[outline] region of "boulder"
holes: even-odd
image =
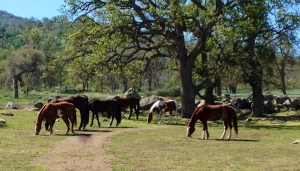
[[[264,101],[273,101],[275,97],[275,96],[268,93],[269,94],[265,94],[263,95],[264,97]]]
[[[141,100],[141,97],[134,88],[129,88],[125,93],[125,97],[131,97],[136,99]]]
[[[145,97],[140,100],[140,110],[150,110],[151,107],[157,100],[162,98],[163,100],[164,98],[159,96],[153,95]]]
[[[40,109],[45,105],[41,102],[36,102],[33,106],[36,108]]]
[[[281,96],[277,96],[275,99],[276,104],[279,105],[277,104],[282,104],[288,100],[291,101],[291,99],[286,95],[279,95]]]
[[[263,104],[263,109],[264,113],[268,113],[268,114],[276,112],[274,104],[270,101],[264,101]]]
[[[0,113],[3,115],[9,116],[13,116],[15,115],[11,112],[7,111],[4,111]]]
[[[5,109],[10,108],[14,109],[18,109],[18,108],[14,103],[10,102],[8,102],[5,108]]]
[[[0,125],[6,124],[6,120],[5,120],[1,118],[0,119]]]
[[[300,105],[300,99],[296,98],[298,99],[294,99],[291,103],[290,101],[290,107],[289,105],[290,109],[294,110],[298,110],[300,107],[299,103]]]

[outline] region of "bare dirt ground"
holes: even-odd
[[[111,171],[112,169],[110,163],[114,156],[107,154],[104,147],[110,142],[110,137],[114,135],[120,134],[129,131],[141,130],[154,129],[152,128],[128,128],[113,130],[111,130],[115,128],[109,128],[103,129],[91,131],[93,132],[80,132],[78,136],[68,136],[65,140],[57,142],[54,148],[47,153],[33,160],[30,165],[33,166],[41,166],[45,168],[50,171],[77,171],[81,170],[97,171],[101,170],[106,171]]]

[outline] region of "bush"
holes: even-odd
[[[180,89],[179,87],[176,87],[172,88],[168,88],[157,90],[156,93],[158,96],[169,97],[176,97],[180,96]]]

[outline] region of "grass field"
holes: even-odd
[[[128,132],[112,137],[110,145],[106,147],[107,152],[117,157],[112,162],[113,170],[297,170],[298,166],[300,151],[300,146],[296,144],[292,144],[293,141],[300,139],[299,134],[300,129],[299,112],[286,112],[266,116],[261,118],[252,118],[252,122],[245,122],[245,118],[240,118],[239,123],[239,136],[232,135],[232,141],[224,141],[216,140],[221,136],[223,129],[221,122],[209,122],[210,140],[201,140],[202,129],[201,124],[197,123],[196,130],[191,139],[185,136],[186,130],[186,120],[180,120],[180,125],[167,125],[163,124],[159,125],[152,123],[147,125],[145,117],[140,117],[141,121],[130,120],[126,120],[121,123],[123,127],[131,127],[133,130],[136,127],[154,127],[148,131],[139,130]],[[58,135],[64,135],[65,126],[61,121],[55,125],[55,135],[49,137],[43,130],[40,136],[34,136],[34,122],[36,119],[36,111],[14,110],[10,111],[16,115],[12,116],[0,115],[0,117],[6,119],[7,123],[5,127],[0,128],[0,132],[1,136],[0,141],[1,146],[0,151],[0,170],[45,170],[44,168],[38,167],[28,167],[29,162],[48,151],[53,147],[55,142],[63,140],[67,137]],[[167,118],[164,118],[164,123],[166,123]],[[118,129],[112,129],[113,132]]]
[[[232,135],[232,141],[221,141],[217,139],[222,135],[223,127],[221,122],[210,122],[208,127],[210,135],[210,140],[201,140],[202,129],[201,124],[197,123],[196,130],[191,139],[185,136],[186,130],[186,120],[181,119],[178,125],[167,125],[163,124],[159,125],[152,123],[147,125],[145,117],[141,116],[139,121],[131,120],[126,120],[121,123],[122,127],[131,127],[134,131],[126,132],[111,138],[109,144],[106,148],[107,153],[112,154],[116,157],[112,162],[113,170],[205,170],[294,170],[298,170],[299,166],[300,144],[292,144],[293,141],[300,139],[299,133],[300,129],[300,113],[288,111],[274,114],[269,114],[259,118],[254,118],[249,122],[244,121],[247,118],[239,118],[239,136]],[[43,130],[40,136],[34,136],[34,125],[37,115],[37,111],[28,111],[21,109],[15,110],[2,108],[0,112],[5,111],[11,111],[15,116],[0,115],[7,123],[4,127],[0,125],[0,170],[32,170],[40,171],[46,169],[38,166],[34,167],[27,166],[33,159],[46,153],[52,148],[57,141],[61,141],[65,139],[64,133],[66,129],[64,123],[60,122],[55,125],[55,135],[49,137]],[[37,100],[41,101],[52,95],[37,94],[29,97],[18,99],[18,104],[23,107],[30,106]],[[12,99],[2,94],[0,101],[1,106]],[[149,127],[153,128],[146,131],[133,129],[138,127]],[[96,94],[88,94],[89,98]],[[168,118],[164,118],[164,124]],[[112,129],[114,131],[122,128]]]

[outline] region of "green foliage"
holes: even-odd
[[[180,87],[167,87],[169,88],[160,89],[156,90],[156,95],[166,97],[179,97],[180,95]]]

